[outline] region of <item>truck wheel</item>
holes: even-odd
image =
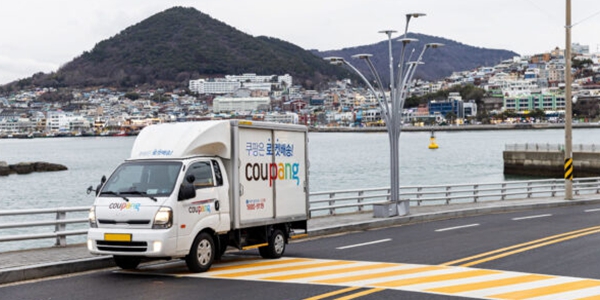
[[[190,251],[186,258],[186,264],[189,270],[196,273],[203,272],[209,270],[213,262],[215,254],[215,245],[212,236],[205,232],[201,232],[195,239],[193,243]]]
[[[122,269],[129,270],[136,269],[138,265],[139,265],[141,261],[141,257],[127,256],[118,256],[114,255],[113,258],[117,266],[121,268]]]
[[[285,241],[285,237],[282,231],[278,229],[275,229],[269,239],[268,246],[260,247],[259,250],[261,257],[266,258],[280,258],[283,254],[285,250],[286,245]]]

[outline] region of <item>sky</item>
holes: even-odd
[[[547,52],[557,47],[565,48],[566,0],[283,0],[97,0],[7,0],[0,8],[0,85],[31,76],[38,72],[53,72],[84,52],[92,49],[96,43],[109,38],[155,14],[175,6],[193,7],[241,31],[254,36],[270,36],[295,44],[305,49],[332,50],[371,44],[385,40],[386,36],[377,31],[391,29],[403,34],[408,13],[426,13],[425,17],[411,19],[408,31],[450,39],[468,45],[484,48],[512,50],[521,55],[527,55]],[[600,0],[572,0],[572,42],[590,46],[590,52],[600,52]]]

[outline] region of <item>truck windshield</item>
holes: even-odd
[[[109,197],[116,195],[120,196],[135,197],[144,197],[154,199],[155,196],[169,196],[173,191],[177,178],[182,166],[181,162],[133,161],[131,162],[126,162],[119,166],[106,182],[99,195]]]

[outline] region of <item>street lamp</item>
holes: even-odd
[[[325,59],[336,65],[343,65],[347,66],[360,76],[360,77],[377,100],[382,112],[386,124],[390,145],[390,156],[391,206],[386,207],[390,216],[405,215],[409,213],[409,202],[400,200],[399,169],[399,137],[401,132],[402,124],[401,119],[403,106],[409,91],[409,86],[418,65],[422,64],[423,55],[427,49],[440,47],[444,44],[434,43],[426,44],[423,48],[417,60],[405,62],[405,53],[406,47],[409,43],[419,41],[416,39],[406,37],[410,19],[426,15],[420,13],[406,14],[406,24],[403,38],[398,40],[402,45],[397,73],[399,75],[394,79],[394,69],[392,45],[391,41],[394,30],[384,30],[379,32],[388,35],[390,76],[390,84],[389,88],[390,94],[389,100],[386,94],[386,90],[376,69],[371,60],[372,54],[359,54],[351,56],[365,61],[375,79],[376,85],[376,89],[359,70],[343,58],[339,57],[326,57]],[[408,65],[406,71],[404,69],[404,64]]]

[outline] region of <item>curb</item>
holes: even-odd
[[[97,257],[81,259],[52,263],[33,265],[24,267],[20,267],[5,269],[0,272],[0,284],[4,284],[47,277],[87,271],[92,270],[114,267],[115,263],[113,262],[112,257],[105,256],[103,257]]]

